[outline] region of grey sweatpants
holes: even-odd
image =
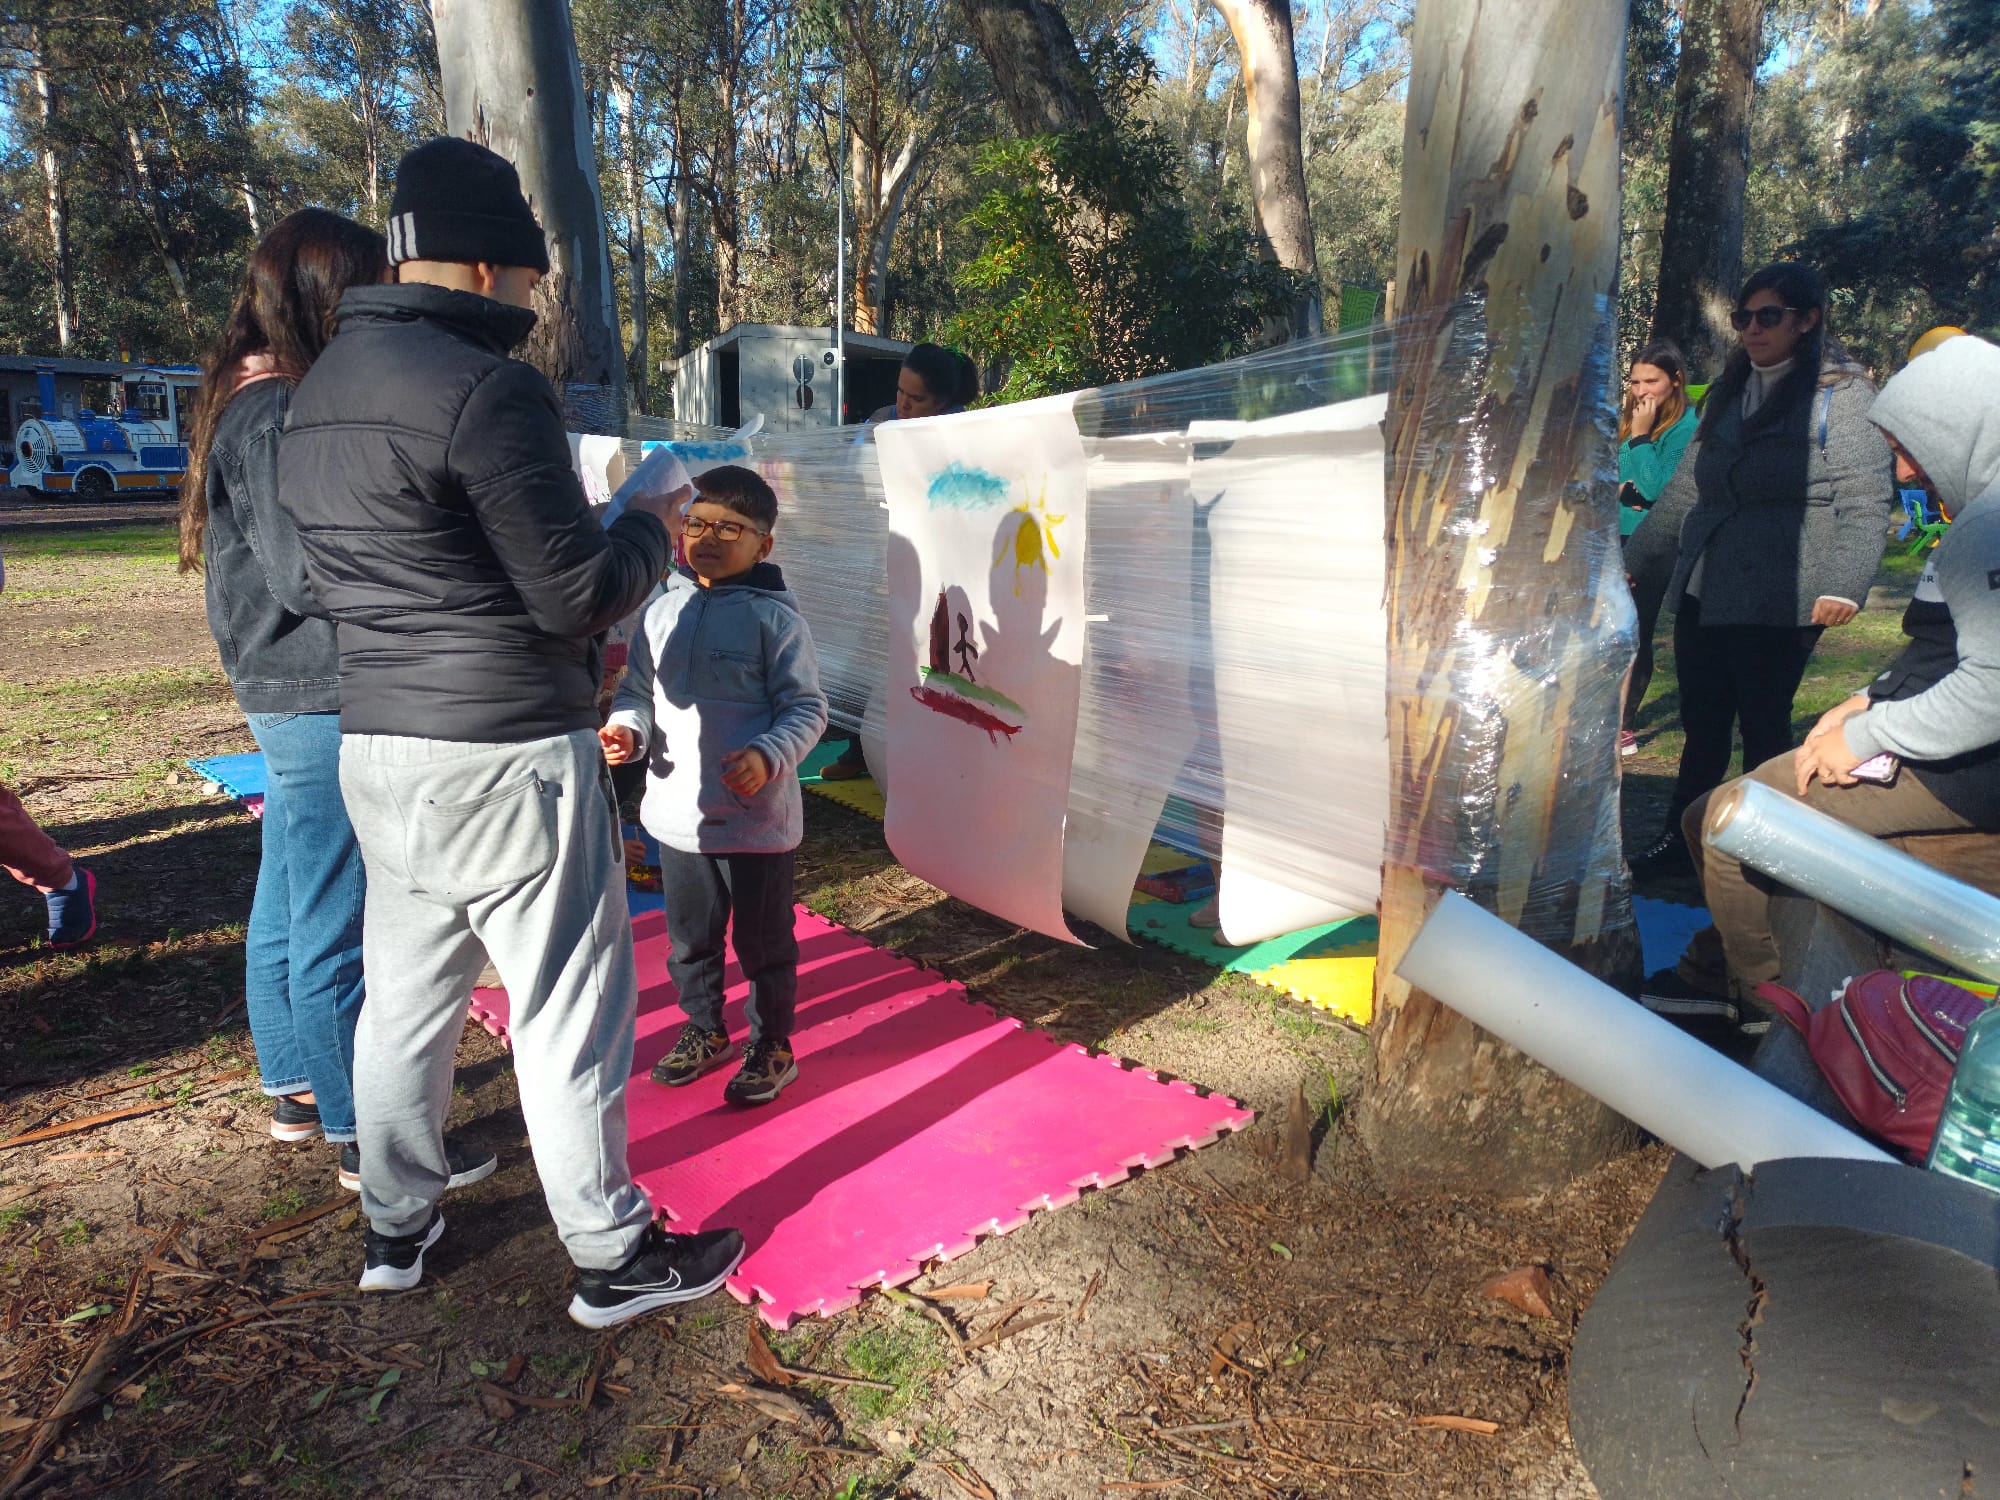
[[[597,737],[581,730],[565,736],[513,744],[479,744],[396,736],[346,735],[341,748],[341,788],[368,873],[362,945],[369,990],[356,1033],[354,1073],[363,1209],[377,1233],[401,1236],[422,1229],[447,1180],[442,1131],[450,1102],[454,1057],[472,986],[489,954],[508,992],[511,1036],[521,1102],[550,1213],[575,1264],[605,1270],[627,1260],[652,1212],[627,1170],[626,1084],[633,1062],[636,979],[617,828],[600,781],[605,772]]]

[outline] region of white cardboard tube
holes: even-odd
[[[1740,781],[1713,804],[1710,846],[1879,931],[1987,980],[2000,981],[2000,901],[1881,841],[1758,782]]]
[[[1708,1168],[1734,1163],[1747,1170],[1763,1160],[1805,1157],[1892,1161],[1888,1154],[1659,1018],[1454,891],[1445,893],[1396,969],[1398,974]]]

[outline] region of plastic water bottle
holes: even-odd
[[[1993,1007],[1981,1014],[1967,1031],[1925,1166],[2000,1193],[2000,1007]]]

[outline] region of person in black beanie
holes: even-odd
[[[571,1317],[599,1328],[717,1289],[744,1253],[736,1230],[664,1234],[627,1168],[625,1088],[632,1069],[637,990],[617,828],[602,784],[608,776],[596,734],[603,631],[639,607],[664,573],[688,490],[639,496],[607,530],[592,519],[572,468],[557,394],[537,371],[507,355],[533,328],[532,292],[550,266],[545,239],[509,162],[475,143],[440,137],[410,151],[397,170],[387,241],[398,284],[351,288],[340,301],[336,335],[298,388],[281,457],[280,502],[298,527],[313,595],[338,626],[342,791],[368,873],[362,949],[369,990],[354,1042],[358,1172],[367,1225],[362,1289],[408,1290],[421,1280],[423,1254],[443,1232],[438,1196],[492,1166],[456,1159],[444,1139],[455,1047],[485,954],[505,983],[521,1101],[549,1208],[580,1277]]]

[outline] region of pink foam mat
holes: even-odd
[[[802,961],[794,1042],[801,1074],[775,1104],[749,1110],[724,1104],[725,1067],[680,1090],[655,1085],[648,1076],[684,1021],[665,967],[668,945],[663,915],[641,908],[633,918],[640,991],[634,1075],[628,1095],[631,1164],[642,1189],[683,1230],[731,1224],[745,1232],[749,1251],[727,1288],[778,1330],[807,1314],[829,1315],[855,1305],[865,1289],[910,1281],[928,1261],[953,1259],[989,1235],[1017,1229],[1037,1210],[1055,1208],[1251,1123],[1252,1112],[1231,1101],[1050,1037],[970,1001],[961,988],[801,909],[795,914]],[[743,1040],[745,985],[732,957],[727,974],[726,1022],[733,1038]],[[505,992],[480,990],[472,1011],[495,1035],[506,1035]]]

